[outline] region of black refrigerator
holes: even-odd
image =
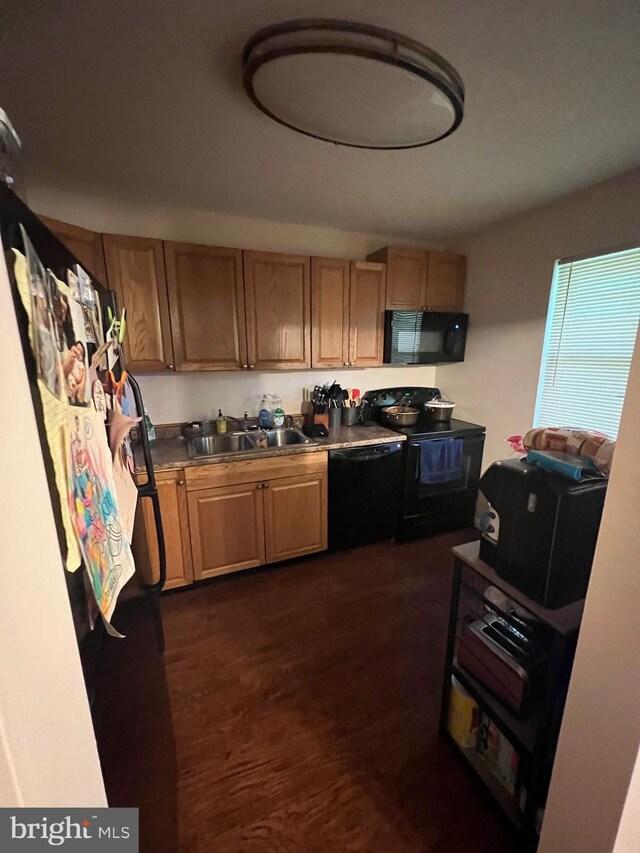
[[[65,570],[66,542],[60,509],[60,497],[55,484],[53,465],[46,436],[41,401],[36,382],[36,365],[29,339],[28,320],[11,273],[13,256],[9,249],[21,247],[20,225],[24,228],[42,264],[65,282],[67,273],[78,261],[9,187],[0,181],[0,225],[21,339],[61,551],[60,569],[66,582],[109,806],[132,806],[140,808],[140,850],[147,851],[177,851],[177,773],[175,748],[164,659],[164,638],[159,600],[166,574],[163,529],[149,445],[145,429],[139,430],[146,467],[146,483],[138,487],[138,501],[151,501],[156,523],[160,569],[160,581],[150,586],[136,573],[122,588],[113,617],[124,639],[110,636],[99,619],[92,630],[89,620],[84,566],[73,572]],[[116,296],[101,283],[92,279],[105,317],[108,307],[117,315]],[[138,412],[143,415],[144,407],[138,383],[129,374],[129,382]]]

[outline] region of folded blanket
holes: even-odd
[[[523,438],[524,447],[528,450],[554,451],[585,456],[593,459],[600,473],[609,476],[616,442],[597,432],[583,429],[561,428],[546,427],[529,430]]]

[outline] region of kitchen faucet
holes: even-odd
[[[249,428],[247,427],[248,411],[245,410],[243,418],[239,419],[233,416],[223,415],[226,420],[235,422],[239,426],[241,431],[246,432]]]

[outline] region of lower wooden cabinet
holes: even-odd
[[[263,491],[264,499],[266,562],[276,562],[327,549],[327,477],[325,472],[312,475],[308,474],[267,482]]]
[[[186,585],[195,581],[321,551],[327,549],[327,452],[313,452],[189,467],[183,470],[157,472],[156,479],[162,516],[167,558],[167,589]],[[147,498],[139,502],[133,545],[134,554],[138,567],[147,581],[154,584],[159,578],[157,542],[152,505]]]
[[[324,550],[327,546],[327,479],[326,470],[294,476],[192,491],[188,495],[189,517],[194,573],[196,580],[293,558]]]
[[[201,490],[190,492],[188,498],[191,541],[195,579],[202,579],[265,564],[265,543],[263,513],[263,484],[250,483],[240,485]]]
[[[156,472],[156,482],[161,512],[166,554],[166,581],[164,589],[170,589],[188,584],[193,581],[191,546],[188,520],[187,499],[183,470]],[[146,582],[152,584],[158,581],[160,572],[155,522],[151,500],[143,497],[138,504],[132,545],[135,561]]]

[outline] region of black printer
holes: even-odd
[[[490,505],[479,521],[482,534],[479,557],[495,568],[497,574],[535,601],[549,608],[557,608],[584,597],[587,589],[606,493],[607,478],[595,477],[577,482],[519,459],[494,462],[480,479],[479,489]]]

